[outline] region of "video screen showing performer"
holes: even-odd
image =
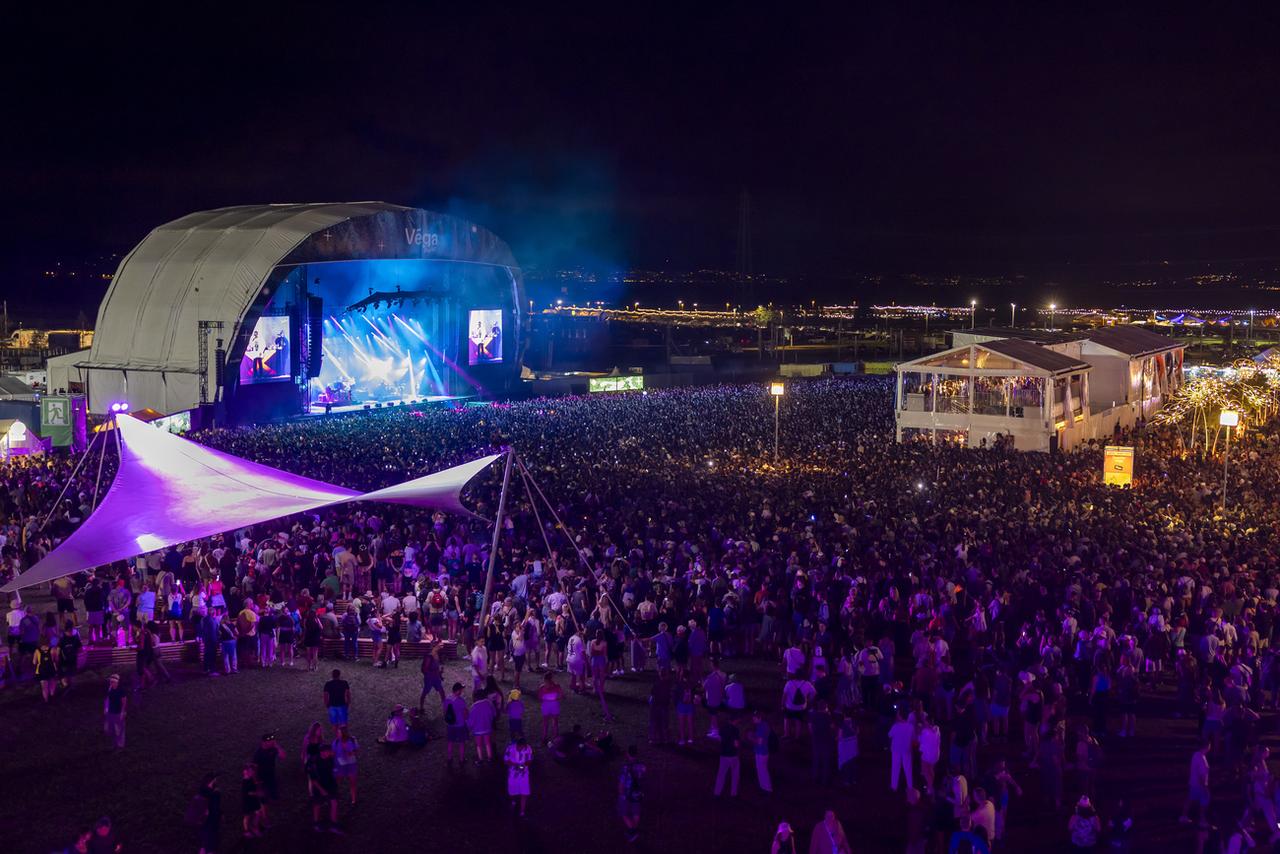
[[[468,323],[468,347],[469,365],[502,363],[503,359],[502,350],[502,309],[475,309],[470,311]]]
[[[285,316],[259,317],[252,332],[240,364],[239,381],[241,386],[272,382],[289,381],[292,377],[290,366],[290,355],[291,337],[289,317]]]

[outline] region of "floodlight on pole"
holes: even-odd
[[[1010,327],[1013,328],[1016,326],[1015,312],[1016,310],[1016,303],[1010,302],[1011,314],[1011,318]]]
[[[1056,303],[1051,303],[1049,307],[1050,309],[1050,329],[1054,329],[1054,321],[1056,309]]]
[[[1223,409],[1219,417],[1219,424],[1227,429],[1224,453],[1223,476],[1223,484],[1221,502],[1221,509],[1225,511],[1227,496],[1228,473],[1230,444],[1232,428],[1238,427],[1240,418],[1239,411]]]
[[[775,402],[775,422],[774,461],[776,465],[779,459],[780,417],[780,401],[785,392],[785,386],[783,382],[779,380],[771,382],[770,389],[770,393],[773,397]]]
[[[971,329],[975,329],[976,319],[976,311],[977,299],[971,299],[970,303],[971,307]]]

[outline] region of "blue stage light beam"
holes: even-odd
[[[402,349],[389,337],[384,333],[365,315],[360,315],[370,326],[375,337],[380,341],[399,353]]]
[[[424,344],[428,343],[426,337],[411,326],[408,322],[397,316],[395,316],[395,320],[399,321],[404,328],[404,329],[417,338]]]
[[[426,353],[423,357],[425,371],[430,377],[429,381],[432,389],[435,394],[444,394],[444,383],[439,373],[430,357],[430,353]]]

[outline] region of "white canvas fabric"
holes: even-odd
[[[468,514],[459,495],[469,480],[499,457],[492,455],[401,484],[366,494],[282,471],[206,447],[148,425],[127,415],[118,416],[122,448],[119,471],[99,506],[79,528],[37,564],[1,589],[9,592],[152,551],[280,517],[353,500],[382,501]]]

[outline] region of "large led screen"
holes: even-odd
[[[502,309],[474,309],[469,312],[468,327],[468,365],[501,363],[503,359],[502,352]]]
[[[251,335],[240,364],[239,381],[241,386],[291,380],[291,338],[289,316],[263,316],[258,319]]]

